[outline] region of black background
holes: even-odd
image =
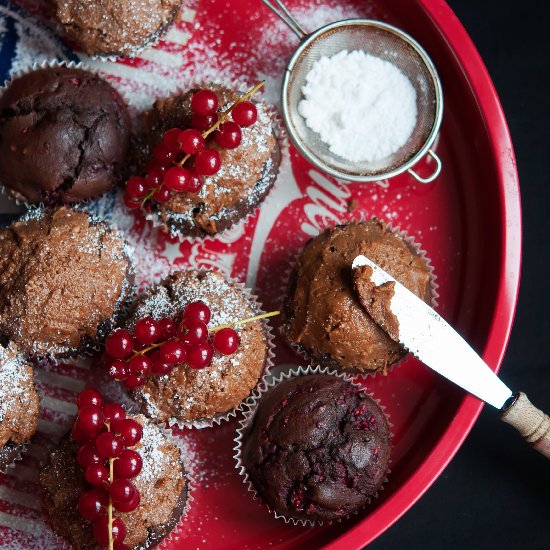
[[[468,31],[487,66],[501,99],[511,132],[516,154],[520,179],[524,226],[522,279],[517,313],[508,351],[501,370],[501,377],[511,388],[524,390],[535,404],[550,413],[550,357],[547,347],[550,342],[550,312],[549,308],[550,260],[548,243],[550,238],[550,49],[550,2],[527,0],[448,0],[449,4]],[[369,550],[414,549],[506,549],[511,548],[550,549],[550,461],[527,447],[510,427],[501,422],[492,407],[486,406],[464,445],[436,483],[408,513],[384,534],[369,546]]]

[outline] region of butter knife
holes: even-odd
[[[373,319],[393,339],[433,370],[480,399],[499,409],[502,420],[516,428],[525,440],[546,457],[550,459],[550,418],[532,404],[524,393],[511,391],[457,332],[434,310],[366,256],[360,255],[355,258],[352,265],[355,288],[362,304]]]

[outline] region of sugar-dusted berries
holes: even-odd
[[[223,112],[219,112],[218,98],[215,92],[206,89],[196,90],[191,99],[191,129],[172,128],[165,132],[160,143],[153,149],[153,157],[147,165],[145,177],[133,176],[128,180],[124,200],[127,208],[136,209],[143,206],[147,209],[151,208],[150,201],[161,203],[168,202],[174,193],[198,193],[204,184],[204,178],[215,175],[221,169],[222,161],[218,150],[211,145],[215,144],[221,149],[235,149],[242,143],[242,127],[248,127],[254,124],[258,117],[257,107],[248,99],[265,83],[260,82]]]
[[[126,418],[126,413],[120,405],[113,403],[104,404],[102,395],[94,388],[88,388],[79,393],[77,400],[78,414],[72,430],[72,438],[78,442],[77,460],[84,473],[84,477],[91,488],[80,496],[78,507],[79,512],[84,519],[93,522],[93,533],[97,543],[105,548],[111,547],[122,548],[126,533],[126,527],[121,518],[114,516],[114,512],[131,512],[140,505],[140,493],[131,480],[139,474],[143,465],[141,455],[132,448],[142,439],[143,429],[140,423],[130,418]],[[110,348],[120,355],[122,339],[119,332]]]

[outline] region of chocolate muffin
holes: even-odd
[[[142,497],[139,506],[132,512],[115,512],[125,525],[127,534],[124,543],[131,549],[145,549],[157,546],[177,525],[186,507],[189,489],[180,449],[165,436],[161,429],[148,421],[145,417],[140,415],[132,417],[144,426],[142,440],[133,448],[140,454],[143,464],[141,472],[131,481]],[[43,508],[55,532],[67,540],[77,549],[95,550],[101,548],[94,540],[92,522],[86,520],[80,515],[78,507],[79,498],[91,488],[85,480],[84,472],[77,461],[78,444],[67,435],[51,453],[48,465],[40,472],[40,484],[43,489]]]
[[[85,53],[95,56],[133,56],[146,46],[154,44],[174,20],[178,12],[182,0],[119,0],[115,2],[108,0],[55,0],[57,11],[57,17],[62,24],[69,39],[73,40]]]
[[[354,289],[351,264],[356,255],[363,254],[379,265],[428,304],[431,298],[430,267],[403,238],[393,233],[380,221],[373,219],[365,222],[338,226],[327,230],[310,241],[302,251],[290,281],[285,304],[286,322],[282,330],[290,344],[320,364],[360,373],[375,371],[386,373],[387,367],[401,358],[407,353],[378,326],[363,307]]]
[[[385,480],[390,459],[391,435],[387,419],[378,404],[356,386],[336,376],[320,374],[298,376],[281,382],[260,397],[254,416],[243,432],[241,461],[248,479],[258,494],[276,514],[288,519],[316,521],[329,521],[343,518],[359,510],[375,496]]]
[[[51,210],[38,209],[29,211],[23,218],[0,232],[0,338],[14,342],[22,353],[28,357],[67,357],[86,352],[99,343],[120,317],[133,292],[133,264],[129,256],[131,250],[118,232],[108,225],[93,218],[86,213],[62,208]]]
[[[266,104],[259,101],[256,105],[258,112],[257,121],[251,126],[242,128],[242,141],[236,149],[223,149],[213,141],[208,145],[219,152],[221,159],[221,168],[217,174],[205,178],[205,183],[198,193],[175,193],[167,203],[152,203],[155,209],[146,216],[161,225],[165,231],[176,237],[213,235],[227,229],[254,211],[264,199],[275,182],[280,164],[280,150],[275,134],[275,122]],[[143,168],[151,157],[154,146],[158,144],[167,130],[176,127],[183,130],[191,128],[191,97],[198,89],[193,89],[182,95],[156,101],[151,111],[144,115],[142,131],[136,149],[140,151],[138,162]],[[219,112],[225,110],[238,99],[239,93],[233,90],[217,86],[207,87],[215,92],[219,101]]]
[[[268,335],[266,327],[262,321],[254,321],[235,328],[240,338],[239,347],[233,355],[214,354],[212,362],[208,367],[196,370],[184,364],[177,364],[169,375],[151,377],[147,382],[132,393],[147,415],[159,421],[181,422],[198,426],[211,425],[213,420],[230,412],[237,407],[248,397],[262,375],[268,359]],[[239,286],[227,281],[218,271],[185,271],[173,273],[138,299],[133,308],[128,328],[132,330],[138,319],[148,316],[157,319],[167,317],[179,322],[186,305],[195,301],[202,301],[211,309],[210,327],[246,319],[261,313],[255,302]]]
[[[40,400],[35,387],[33,370],[14,345],[10,344],[7,348],[0,345],[0,471],[3,471],[18,458],[20,452],[37,430],[38,418],[40,410]]]
[[[40,69],[26,74],[12,81],[0,98],[0,181],[9,194],[20,201],[31,204],[43,203],[49,205],[76,202],[96,197],[111,189],[122,178],[131,132],[128,110],[122,98],[111,85],[92,73],[79,69],[60,66]]]

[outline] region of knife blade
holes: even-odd
[[[361,275],[370,276],[370,282],[377,287],[392,282],[393,292],[389,305],[389,310],[397,320],[397,330],[386,330],[390,336],[426,365],[443,376],[477,397],[497,408],[501,409],[512,396],[512,392],[497,376],[471,347],[439,314],[380,267],[365,256],[361,255],[355,258],[352,264],[354,270],[367,265],[370,270],[361,270]],[[383,327],[389,322],[382,314],[379,308],[371,307],[362,301],[368,312],[377,324]]]

